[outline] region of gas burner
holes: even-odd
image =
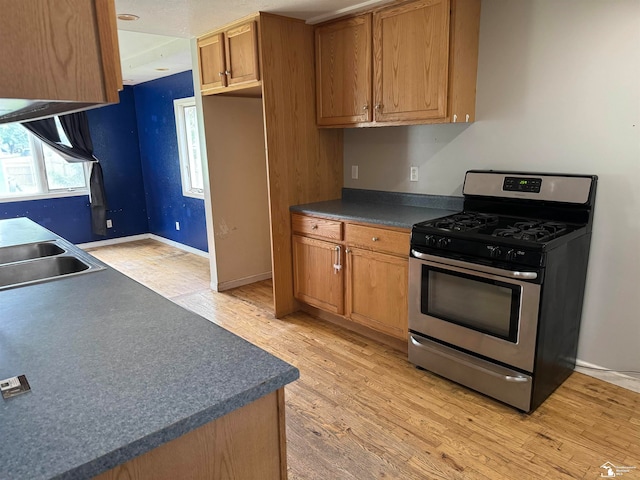
[[[500,228],[495,230],[492,234],[493,236],[504,237],[513,237],[522,230],[518,229],[520,228],[512,227],[508,227],[506,228]]]
[[[551,238],[552,234],[550,231],[543,228],[536,227],[522,230],[514,235],[513,234],[513,238],[524,240],[535,241],[541,241],[546,240]]]
[[[494,230],[492,234],[494,236],[511,238],[530,241],[540,242],[549,240],[561,235],[566,229],[566,224],[558,222],[548,222],[535,220],[525,221],[516,222],[512,225]]]
[[[536,227],[540,224],[540,221],[532,220],[530,221],[526,221],[516,222],[513,226],[518,229],[523,230],[525,230]]]
[[[546,221],[548,222],[544,222],[539,226],[541,227],[550,230],[555,233],[559,233],[559,232],[564,230],[567,228],[566,224],[560,222]]]
[[[465,213],[455,214],[435,222],[433,226],[437,228],[459,231],[467,231],[488,226],[498,225],[498,217],[494,215],[469,212],[470,213]]]

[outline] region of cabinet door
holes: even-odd
[[[260,80],[259,69],[257,37],[256,21],[251,21],[242,25],[230,29],[225,32],[226,54],[226,67],[227,85],[230,86]]]
[[[347,270],[346,316],[357,322],[387,334],[404,340],[408,339],[408,259],[355,248],[349,248],[347,256]]]
[[[222,88],[226,86],[225,64],[224,42],[222,33],[218,33],[198,40],[198,57],[200,73],[200,83],[202,91]]]
[[[444,118],[447,112],[450,0],[421,0],[394,7],[390,7],[374,13],[373,39],[375,83],[374,88],[374,120],[379,121],[405,121]]]
[[[122,89],[121,65],[118,44],[116,13],[113,0],[94,1],[70,0],[63,2],[55,0],[38,0],[40,1],[0,2],[0,30],[2,37],[0,79],[0,115],[5,116],[2,123],[29,120],[36,117],[67,113],[100,103],[119,102],[118,90]],[[67,102],[54,105],[39,104],[43,99]],[[37,100],[36,104],[21,100]]]
[[[293,244],[294,296],[301,301],[333,313],[342,314],[344,310],[343,276],[343,269],[335,269],[334,264],[342,264],[342,254],[341,247],[329,242],[293,235]]]
[[[315,29],[316,54],[317,118],[318,125],[344,125],[371,121],[371,109],[370,104],[372,96],[371,57],[371,13],[321,26]]]

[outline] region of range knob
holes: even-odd
[[[432,247],[436,245],[436,238],[432,235],[426,235],[425,238],[425,244],[428,246]]]
[[[510,261],[515,260],[517,255],[516,251],[515,249],[511,249],[507,251],[506,255],[506,259]]]
[[[490,257],[493,258],[499,258],[502,254],[502,250],[497,246],[492,246],[494,247],[490,247]]]
[[[446,238],[439,238],[437,241],[437,247],[442,248],[443,248],[447,247],[450,242],[450,240]]]

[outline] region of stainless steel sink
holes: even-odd
[[[78,251],[73,253],[73,256],[69,255],[59,255],[40,258],[0,265],[0,290],[9,288],[58,279],[105,269],[105,267],[101,265],[86,253]]]
[[[0,264],[4,264],[27,260],[58,255],[65,253],[64,249],[54,242],[42,242],[4,247],[0,248]]]

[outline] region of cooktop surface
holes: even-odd
[[[577,229],[580,226],[571,224],[549,220],[507,216],[465,211],[437,219],[415,224],[414,229],[424,233],[430,232],[444,235],[455,232],[460,237],[501,237],[505,239],[509,238],[533,242],[545,242],[560,237]]]

